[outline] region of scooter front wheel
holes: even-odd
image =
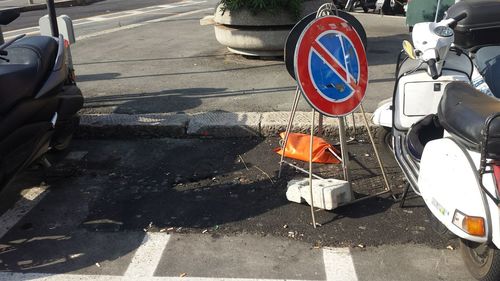
[[[379,144],[379,145],[385,153],[393,154],[392,153],[393,149],[393,145],[392,138],[393,137],[391,128],[380,126],[376,128],[375,135],[375,142]]]
[[[460,239],[460,250],[467,268],[473,277],[481,281],[495,281],[500,280],[500,250],[491,245],[478,243],[462,239]]]

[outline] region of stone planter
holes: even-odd
[[[284,51],[284,45],[288,34],[297,21],[285,11],[274,14],[275,13],[263,12],[255,15],[246,10],[235,11],[237,12],[226,10],[223,15],[220,5],[217,8],[213,19],[215,23],[214,25],[216,38],[220,44],[227,46],[228,50],[234,53],[252,56],[282,56]],[[327,0],[312,0],[303,3],[302,17],[316,11],[323,3],[327,3]]]

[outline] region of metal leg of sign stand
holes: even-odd
[[[311,204],[310,202],[310,207],[313,227],[316,228],[316,223],[314,210],[313,189],[313,181],[312,179],[313,175],[312,170],[312,166],[313,160],[312,162],[313,156],[313,145],[315,122],[315,111],[313,108],[312,112],[310,138],[309,162],[309,180],[310,198]]]
[[[301,93],[300,89],[297,87],[293,103],[291,110],[290,115],[286,129],[285,135],[281,146],[282,152],[280,161],[280,165],[278,174],[278,178],[280,178],[282,173],[283,164],[285,164],[294,168],[299,171],[303,172],[307,174],[310,172],[292,163],[291,163],[285,160],[285,156],[286,147],[293,124],[294,119],[300,99]],[[323,178],[315,174],[312,174],[312,177],[322,180]]]
[[[345,126],[345,119],[344,117],[340,117],[339,119],[338,117],[339,127],[339,135],[342,159],[342,166],[344,178],[344,180],[350,182],[349,168],[348,167],[349,159],[347,145],[347,140]]]
[[[390,186],[387,177],[382,161],[379,155],[378,150],[374,142],[374,141],[364,109],[363,105],[361,103],[360,108],[363,118],[368,135],[371,143],[381,171],[384,180],[384,184],[385,186],[384,191],[371,195],[360,198],[352,201],[344,205],[348,205],[352,204],[371,198],[379,196],[384,194],[391,193],[392,198],[395,198],[393,191]]]
[[[392,192],[392,190],[389,184],[386,172],[385,171],[383,164],[374,141],[372,133],[370,129],[369,123],[364,110],[363,104],[360,104],[360,107],[363,118],[366,128],[369,137],[376,157],[384,180],[385,186],[385,191],[393,193]]]
[[[360,107],[363,118],[366,128],[368,134],[376,157],[384,180],[385,187],[383,191],[348,202],[350,203],[343,204],[343,206],[348,205],[354,204],[371,198],[390,193],[393,198],[395,198],[393,190],[389,184],[385,170],[381,159],[379,155],[378,150],[373,140],[373,137],[369,127],[368,118],[367,120],[363,105],[361,103]],[[348,161],[347,156],[343,153],[344,149],[342,148],[342,158]],[[340,117],[339,120],[339,130],[342,126],[342,122]],[[348,166],[348,163],[343,163],[344,167]],[[341,145],[342,143],[342,136],[341,138]],[[348,168],[347,171],[348,173]]]
[[[323,136],[323,124],[324,116],[320,113],[319,112],[318,127],[318,136]]]
[[[357,142],[357,137],[356,139],[357,134],[356,127],[355,115],[354,112],[351,114],[352,118],[352,127],[353,125],[352,136],[349,138],[348,142]]]
[[[401,197],[400,206],[400,208],[404,208],[404,203],[405,205],[406,198],[410,189],[410,183],[406,183],[403,193]]]
[[[296,90],[294,99],[291,110],[290,115],[286,129],[285,136],[283,140],[282,148],[282,152],[280,161],[280,165],[279,169],[278,178],[282,177],[281,176],[282,171],[283,163],[285,163],[284,158],[286,147],[290,133],[292,128],[293,122],[300,98],[301,93],[299,87],[297,87]]]
[[[341,151],[341,161],[344,178],[344,180],[348,182],[350,187],[351,187],[350,175],[349,166],[349,155],[347,147],[347,139],[345,127],[345,119],[344,117],[340,117],[339,119],[338,117],[339,127],[339,135]],[[354,194],[352,188],[350,188],[351,192],[351,198],[354,198]]]

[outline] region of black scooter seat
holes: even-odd
[[[461,82],[451,82],[445,89],[438,108],[438,117],[441,124],[448,132],[457,137],[457,140],[463,144],[468,148],[476,151],[480,151],[483,138],[482,131],[489,116],[500,112],[500,101],[477,90],[469,84]],[[496,159],[500,158],[500,139],[490,139],[488,146],[488,157]],[[492,122],[489,132],[490,136],[496,137],[500,137],[500,117]]]
[[[17,103],[22,100],[27,98],[34,97],[43,84],[53,68],[58,49],[58,43],[54,38],[46,36],[33,36],[26,37],[17,41],[7,48],[8,54],[5,58],[11,62],[0,61],[0,114],[3,115]]]

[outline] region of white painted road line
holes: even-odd
[[[54,274],[21,273],[10,273],[2,272],[0,275],[0,281],[23,281],[27,280],[36,281],[319,281],[317,280],[301,280],[279,279],[261,279],[239,278],[215,278],[193,277],[185,276],[187,277],[130,277],[122,276],[100,275],[87,275],[65,274],[56,275]]]
[[[162,233],[147,233],[142,242],[140,247],[136,250],[135,254],[130,263],[125,273],[125,277],[152,277],[159,263],[161,258],[170,238],[170,235]]]
[[[46,185],[41,187],[33,187],[23,194],[21,199],[10,209],[5,212],[0,218],[0,238],[2,238],[12,227],[18,223],[21,218],[29,212],[32,208],[38,204],[44,196],[48,193]]]
[[[86,18],[80,19],[74,21],[74,26],[77,26],[87,24],[94,22],[100,22],[107,21],[129,17],[135,16],[157,12],[170,9],[190,6],[198,4],[205,2],[205,1],[194,2],[192,1],[184,1],[177,4],[168,5],[154,6],[154,10],[150,6],[148,10],[141,9],[124,11],[110,14],[105,14]]]
[[[348,248],[324,248],[323,251],[323,257],[325,269],[326,279],[328,281],[358,281],[358,280],[354,265],[350,251]]]
[[[141,23],[126,25],[121,27],[104,30],[97,32],[77,37],[75,41],[80,41],[86,39],[98,36],[100,36],[116,32],[135,28],[147,25],[148,24],[155,23],[172,19],[185,16],[202,12],[214,9],[212,8],[208,8],[204,9],[201,9],[187,12],[161,18],[152,20],[149,20]]]

